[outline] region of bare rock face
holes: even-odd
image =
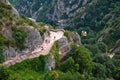
[[[64,36],[60,39],[58,41],[58,45],[59,49],[60,59],[63,59],[67,54],[70,50],[70,46],[73,42],[74,43],[78,45],[82,45],[81,42],[81,40],[79,34],[75,32],[72,32],[68,31],[68,36],[66,36],[68,37]]]
[[[59,39],[58,41],[58,45],[59,49],[60,59],[62,59],[70,50],[70,46],[66,37],[64,35],[63,38]]]
[[[27,27],[22,27],[20,28],[28,32],[28,38],[27,36],[24,43],[26,47],[26,49],[22,50],[22,51],[18,49],[17,49],[14,47],[9,47],[11,46],[6,47],[4,52],[5,58],[6,60],[10,60],[9,59],[17,56],[16,52],[17,53],[20,55],[26,54],[29,50],[30,51],[31,48],[36,48],[38,44],[39,46],[43,41],[43,39],[40,34],[38,30],[31,26],[25,26]],[[11,29],[6,30],[6,27],[4,31],[2,31],[3,36],[7,38],[12,38],[12,33]]]
[[[76,43],[78,45],[82,45],[80,36],[77,32],[73,32],[75,33],[71,34],[71,37],[74,43]]]
[[[67,31],[68,35],[67,38],[69,43],[74,43],[78,45],[82,45],[80,35],[76,32]]]
[[[43,41],[43,39],[40,34],[38,30],[31,26],[28,26],[24,28],[26,32],[27,31],[28,32],[28,36],[25,41],[25,46],[29,48],[35,47],[34,48],[38,45],[40,45]]]
[[[16,52],[15,48],[11,47],[6,47],[4,52],[5,60],[10,59],[16,56]]]
[[[68,45],[68,41],[66,37],[64,35],[62,38],[58,40],[58,46],[61,47],[63,46]]]
[[[12,14],[18,16],[19,16],[19,14],[17,10],[13,7],[12,8]]]
[[[51,70],[55,68],[55,60],[54,55],[52,55],[49,57],[48,58],[46,61],[45,69],[47,70]]]
[[[66,24],[72,20],[71,17],[72,19],[75,15],[75,14],[78,10],[80,8],[88,4],[90,0],[67,0],[69,1],[63,0],[18,0],[18,2],[17,0],[15,4],[14,2],[15,7],[18,11],[19,12],[26,15],[26,16],[34,18],[37,21],[41,21],[56,22],[57,24],[58,25],[62,27],[66,27]],[[35,6],[36,8],[36,9],[34,8]]]
[[[1,32],[2,34],[5,38],[12,38],[12,30],[10,28],[4,27],[3,28]]]

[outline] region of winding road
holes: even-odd
[[[42,44],[40,45],[38,46],[40,47],[38,47],[32,51],[23,55],[22,56],[18,55],[10,60],[5,61],[3,64],[3,65],[7,66],[14,65],[14,64],[22,61],[26,59],[31,59],[32,58],[39,57],[41,55],[47,55],[49,52],[51,48],[55,41],[56,41],[63,37],[64,33],[64,30],[60,29],[56,30],[49,30],[49,36],[46,36]]]

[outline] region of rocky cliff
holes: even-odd
[[[11,59],[12,58],[16,56],[17,55],[22,55],[25,53],[22,51],[29,49],[29,51],[32,47],[33,48],[37,45],[41,44],[43,40],[43,39],[40,34],[39,30],[33,26],[34,25],[36,25],[36,27],[41,27],[39,26],[35,23],[25,17],[19,15],[19,14],[14,7],[13,7],[6,2],[2,1],[1,3],[0,1],[0,8],[1,6],[0,11],[1,11],[0,16],[0,47],[1,47],[0,51],[4,52],[0,54],[3,54],[5,56],[5,60]],[[31,22],[33,25],[30,25]]]
[[[67,30],[68,37],[67,35],[63,36],[64,37],[59,40],[58,39],[64,34],[64,30],[49,30],[49,26],[48,25],[46,29],[46,25],[44,26],[40,26],[40,24],[38,24],[32,21],[26,17],[22,15],[19,15],[16,10],[14,11],[13,8],[10,4],[2,3],[0,2],[1,6],[0,4],[1,8],[2,6],[1,10],[3,10],[0,15],[1,16],[0,25],[0,43],[3,45],[0,45],[1,49],[0,50],[3,50],[1,54],[3,54],[5,62],[5,64],[9,66],[9,65],[14,64],[17,62],[20,62],[25,59],[30,58],[34,58],[34,56],[38,56],[39,54],[34,55],[33,53],[39,53],[35,51],[38,51],[45,48],[47,50],[43,50],[44,55],[48,53],[50,47],[48,47],[53,45],[54,40],[58,40],[60,54],[64,54],[63,58],[66,54],[66,53],[70,51],[70,45],[71,43],[75,43],[79,45],[81,44],[80,36],[76,33],[68,31]],[[51,59],[55,59],[51,57],[49,58],[48,57],[48,64],[54,64],[51,62],[49,62],[49,59]],[[47,29],[46,32],[41,30],[44,30]],[[41,36],[41,31],[43,35],[44,34],[45,35]],[[68,40],[69,38],[70,36],[70,41]],[[40,47],[41,45],[42,47],[42,48]],[[15,12],[14,14],[13,11]],[[17,58],[18,57],[20,58]],[[54,60],[51,60],[52,61]]]
[[[52,1],[46,0],[37,0],[33,1],[29,0],[22,0],[24,1],[18,0],[9,0],[17,9],[19,12],[33,18],[37,20],[35,21],[41,21],[56,25],[58,25],[62,27],[65,27],[67,22],[70,22],[73,17],[74,17],[76,12],[77,12],[78,8],[82,7],[86,5],[91,1],[89,0],[70,0],[66,2],[66,0],[50,0]]]

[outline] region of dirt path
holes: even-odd
[[[64,30],[55,30],[57,31],[50,30],[49,33],[50,31],[50,35],[46,37],[45,37],[44,41],[40,46],[39,44],[39,48],[38,46],[34,51],[29,52],[31,53],[26,53],[26,54],[21,56],[19,55],[18,55],[14,58],[13,58],[10,60],[5,61],[3,64],[3,65],[8,66],[15,64],[15,63],[23,61],[23,60],[33,58],[41,56],[39,55],[44,55],[48,54],[48,53],[50,50],[54,42],[59,39],[63,37],[64,33]]]

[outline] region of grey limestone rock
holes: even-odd
[[[55,60],[54,55],[51,55],[47,58],[45,68],[47,70],[51,70],[55,68]]]
[[[5,58],[5,60],[10,59],[16,56],[16,52],[15,48],[11,47],[6,47],[4,52]]]
[[[25,46],[29,48],[36,47],[36,46],[41,44],[43,41],[43,39],[40,34],[38,30],[31,26],[28,26],[24,28],[26,32],[27,31],[28,32],[28,36],[25,41]]]
[[[60,52],[59,51],[60,57],[61,60],[70,50],[70,44],[69,44],[67,39],[64,35],[62,38],[58,40],[58,45]]]

